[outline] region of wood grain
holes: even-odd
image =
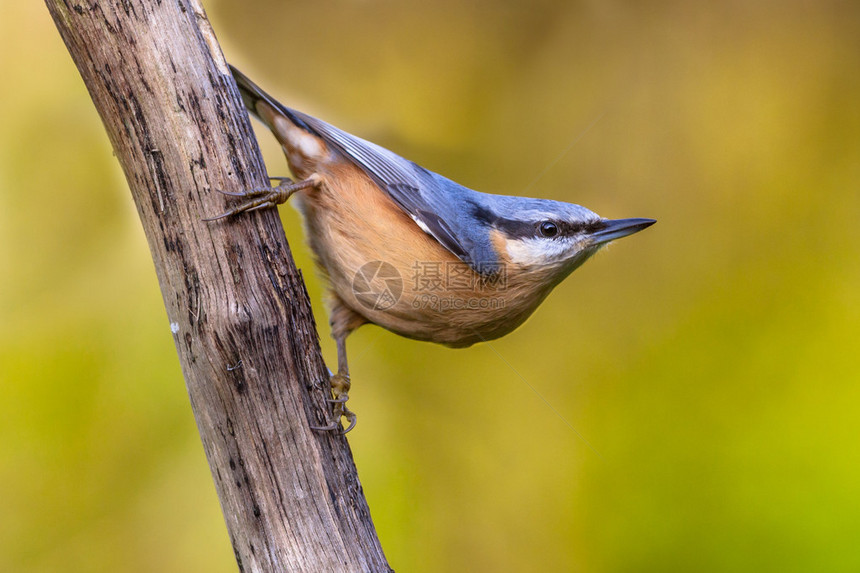
[[[308,426],[325,424],[329,376],[321,358],[315,324],[300,273],[295,268],[277,213],[273,209],[210,224],[201,219],[225,211],[226,199],[214,190],[237,191],[267,185],[264,165],[247,116],[202,7],[196,1],[146,2],[126,0],[118,2],[45,0],[48,7],[99,112],[129,184],[153,258],[170,324],[180,361],[195,417],[241,571],[390,571],[377,538],[346,439],[341,434],[312,432]]]

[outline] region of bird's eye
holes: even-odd
[[[539,229],[541,236],[548,238],[555,237],[558,233],[558,226],[554,223],[550,221],[545,221],[540,224]]]

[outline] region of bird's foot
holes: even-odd
[[[216,190],[222,194],[243,199],[237,206],[219,215],[202,220],[207,221],[212,221],[246,212],[274,207],[287,201],[292,194],[303,189],[317,186],[320,182],[315,175],[305,180],[295,181],[287,177],[269,178],[280,183],[274,187],[266,187],[248,190],[243,192],[231,192]]]
[[[347,433],[355,427],[357,420],[356,415],[346,407],[346,403],[349,397],[348,392],[351,386],[349,376],[345,374],[338,373],[331,376],[330,383],[333,397],[327,400],[332,406],[333,419],[330,423],[324,426],[311,426],[311,429],[322,431],[335,431],[341,429],[340,418],[346,418],[348,422],[348,426],[342,430],[343,435]]]

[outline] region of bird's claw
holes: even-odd
[[[343,405],[343,401],[339,400],[327,400],[343,407],[338,408],[337,405],[334,409],[334,421],[324,426],[310,426],[310,429],[320,431],[336,431],[341,429],[340,418],[346,418],[349,422],[346,428],[342,430],[341,434],[346,434],[354,428],[357,422],[357,415]]]
[[[350,386],[349,375],[339,374],[332,375],[330,381],[333,397],[325,399],[327,403],[333,404],[332,412],[333,416],[333,421],[325,426],[310,426],[311,429],[321,431],[335,431],[341,428],[340,422],[341,418],[346,418],[349,423],[342,433],[346,434],[354,428],[357,422],[357,416],[350,410],[345,405],[349,398],[348,393]]]
[[[285,202],[289,195],[288,195],[281,200],[281,185],[274,187],[269,187],[253,189],[242,192],[230,192],[217,189],[215,190],[224,195],[245,199],[232,209],[213,217],[202,219],[205,221],[212,221],[254,210],[264,208],[274,207],[280,202]]]
[[[333,422],[325,426],[309,426],[311,430],[324,431],[334,431],[339,429],[340,425],[338,422]]]
[[[344,408],[344,417],[346,417],[350,424],[343,430],[343,434],[350,432],[355,426],[357,422],[357,416],[352,412]]]
[[[202,219],[206,221],[213,221],[246,212],[273,207],[286,202],[292,194],[300,190],[315,186],[319,183],[319,178],[311,178],[297,182],[287,177],[272,177],[268,179],[279,182],[275,187],[265,187],[253,189],[242,192],[230,192],[217,189],[215,190],[224,195],[245,199],[232,209],[213,217]]]
[[[345,434],[351,431],[357,423],[357,416],[352,412],[347,409],[344,409],[339,418],[325,426],[310,426],[310,429],[320,431],[340,431],[340,433]],[[345,417],[349,422],[346,428],[341,430],[340,417]]]

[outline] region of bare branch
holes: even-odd
[[[190,398],[240,568],[246,571],[391,571],[381,551],[345,437],[332,433],[315,433],[308,427],[325,423],[328,372],[321,359],[315,325],[301,277],[294,265],[277,213],[271,210],[210,224],[201,219],[225,210],[225,196],[213,190],[238,191],[267,185],[266,173],[249,121],[202,7],[194,0],[168,2],[47,0],[47,5],[96,105],[126,176],[149,243]]]

